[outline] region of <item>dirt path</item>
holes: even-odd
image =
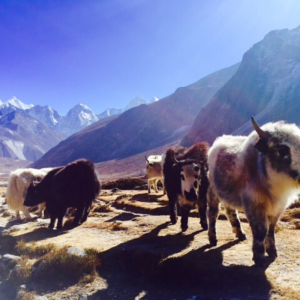
[[[189,300],[220,299],[225,300],[252,299],[300,299],[300,231],[295,229],[292,223],[280,222],[276,237],[278,256],[265,270],[253,267],[251,245],[252,236],[248,224],[242,223],[249,240],[240,243],[235,239],[228,221],[221,218],[217,223],[218,246],[212,248],[208,247],[207,231],[202,231],[195,211],[189,219],[189,228],[185,233],[181,233],[179,221],[176,225],[170,225],[169,221],[167,197],[161,194],[149,195],[144,191],[123,191],[113,194],[107,191],[100,196],[101,203],[108,206],[98,206],[85,223],[79,227],[68,231],[52,231],[45,228],[50,220],[44,220],[25,223],[18,230],[9,230],[10,226],[16,224],[9,216],[1,217],[0,223],[10,235],[17,239],[23,239],[28,243],[34,242],[38,245],[53,243],[60,246],[64,245],[98,249],[102,265],[99,270],[99,276],[94,282],[84,286],[80,285],[65,286],[62,290],[45,290],[41,286],[37,292],[44,295],[49,299],[80,299],[69,296],[85,292],[89,299],[121,299]]]

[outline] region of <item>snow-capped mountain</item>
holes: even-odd
[[[27,105],[22,102],[14,96],[13,98],[3,103],[0,99],[0,108],[3,107],[14,107],[23,110],[29,109],[33,107],[35,105],[29,104],[31,105]]]
[[[43,106],[37,105],[25,111],[29,114],[29,115],[36,119],[41,121],[44,123],[49,125],[54,128],[62,119],[63,118],[59,113],[49,106]]]
[[[100,114],[97,115],[98,119],[100,120],[105,118],[108,117],[120,114],[123,112],[123,109],[117,108],[107,108],[105,111]]]
[[[25,110],[17,109],[0,117],[0,157],[5,157],[15,159],[34,161],[41,157],[43,154],[56,145],[66,136],[45,124],[28,115]]]
[[[59,131],[67,135],[68,136],[81,130],[95,122],[99,120],[96,114],[87,106],[83,104],[79,104],[75,106],[67,113],[67,116],[63,117],[60,121],[56,126],[55,128]]]
[[[28,105],[25,104],[19,100],[15,97],[13,97],[13,98],[3,103],[0,99],[0,109],[1,115],[4,115],[13,111],[20,110],[24,110],[32,108],[33,106],[32,104]]]
[[[149,102],[149,104],[152,103],[159,101],[160,100],[156,97],[153,97]]]
[[[138,106],[142,104],[148,104],[148,102],[142,98],[137,96],[138,97],[133,98],[125,108],[124,111],[128,110],[134,107]]]
[[[160,100],[156,97],[154,97],[148,102],[142,98],[138,96],[137,96],[131,100],[125,108],[126,109],[114,108],[108,108],[103,112],[102,113],[97,115],[99,120],[103,119],[104,118],[120,114],[127,110],[128,110],[134,107],[138,106],[142,104],[150,104],[158,101]]]
[[[15,111],[25,111],[30,116],[50,126],[60,132],[68,136],[81,130],[95,122],[104,118],[120,114],[134,107],[144,104],[150,104],[159,100],[157,97],[153,97],[153,99],[148,102],[140,97],[137,96],[131,100],[125,109],[115,108],[109,108],[97,116],[90,108],[83,104],[78,104],[70,110],[66,116],[62,116],[49,105],[43,106],[37,105],[35,106],[31,104],[29,105],[25,104],[15,97],[3,103],[0,99],[0,117]]]

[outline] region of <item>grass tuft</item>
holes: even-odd
[[[21,290],[23,291],[19,291],[18,296],[17,294],[16,300],[35,300],[36,298],[36,293],[34,292],[28,292]]]
[[[39,246],[36,245],[36,243],[32,243],[31,245],[27,245],[25,241],[23,240],[19,240],[21,241],[18,241],[16,246],[15,248],[18,254],[21,255],[26,255],[30,257],[31,258],[38,258],[52,251],[55,247],[55,245],[54,244],[50,244]]]
[[[71,254],[67,254],[67,247],[62,247],[64,248],[54,250],[42,257],[36,262],[35,267],[39,269],[39,270],[35,279],[38,281],[44,282],[54,281],[58,282],[65,281],[78,281],[84,276],[96,273],[96,268],[100,266],[100,261],[98,258],[98,254],[96,250],[90,249],[85,250],[87,254],[84,256],[78,256]]]
[[[17,286],[28,282],[30,280],[32,273],[32,267],[29,261],[29,260],[28,256],[22,256],[22,258],[15,267],[10,273],[8,279],[10,282]]]

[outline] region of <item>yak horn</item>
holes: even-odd
[[[149,164],[149,161],[145,155],[145,157],[146,160]]]
[[[251,120],[252,124],[255,130],[259,136],[260,138],[267,139],[270,137],[269,134],[261,129],[256,122],[253,116],[252,115]]]

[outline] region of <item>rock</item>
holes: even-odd
[[[70,254],[78,256],[85,256],[87,255],[86,251],[85,251],[82,249],[75,247],[71,247],[67,249],[67,253]]]
[[[9,254],[5,254],[5,256],[4,254],[2,258],[1,258],[4,263],[6,262],[15,261],[21,260],[21,257],[19,256]]]
[[[120,199],[131,197],[127,194],[125,194],[118,196],[115,200],[115,201],[122,200]]]

